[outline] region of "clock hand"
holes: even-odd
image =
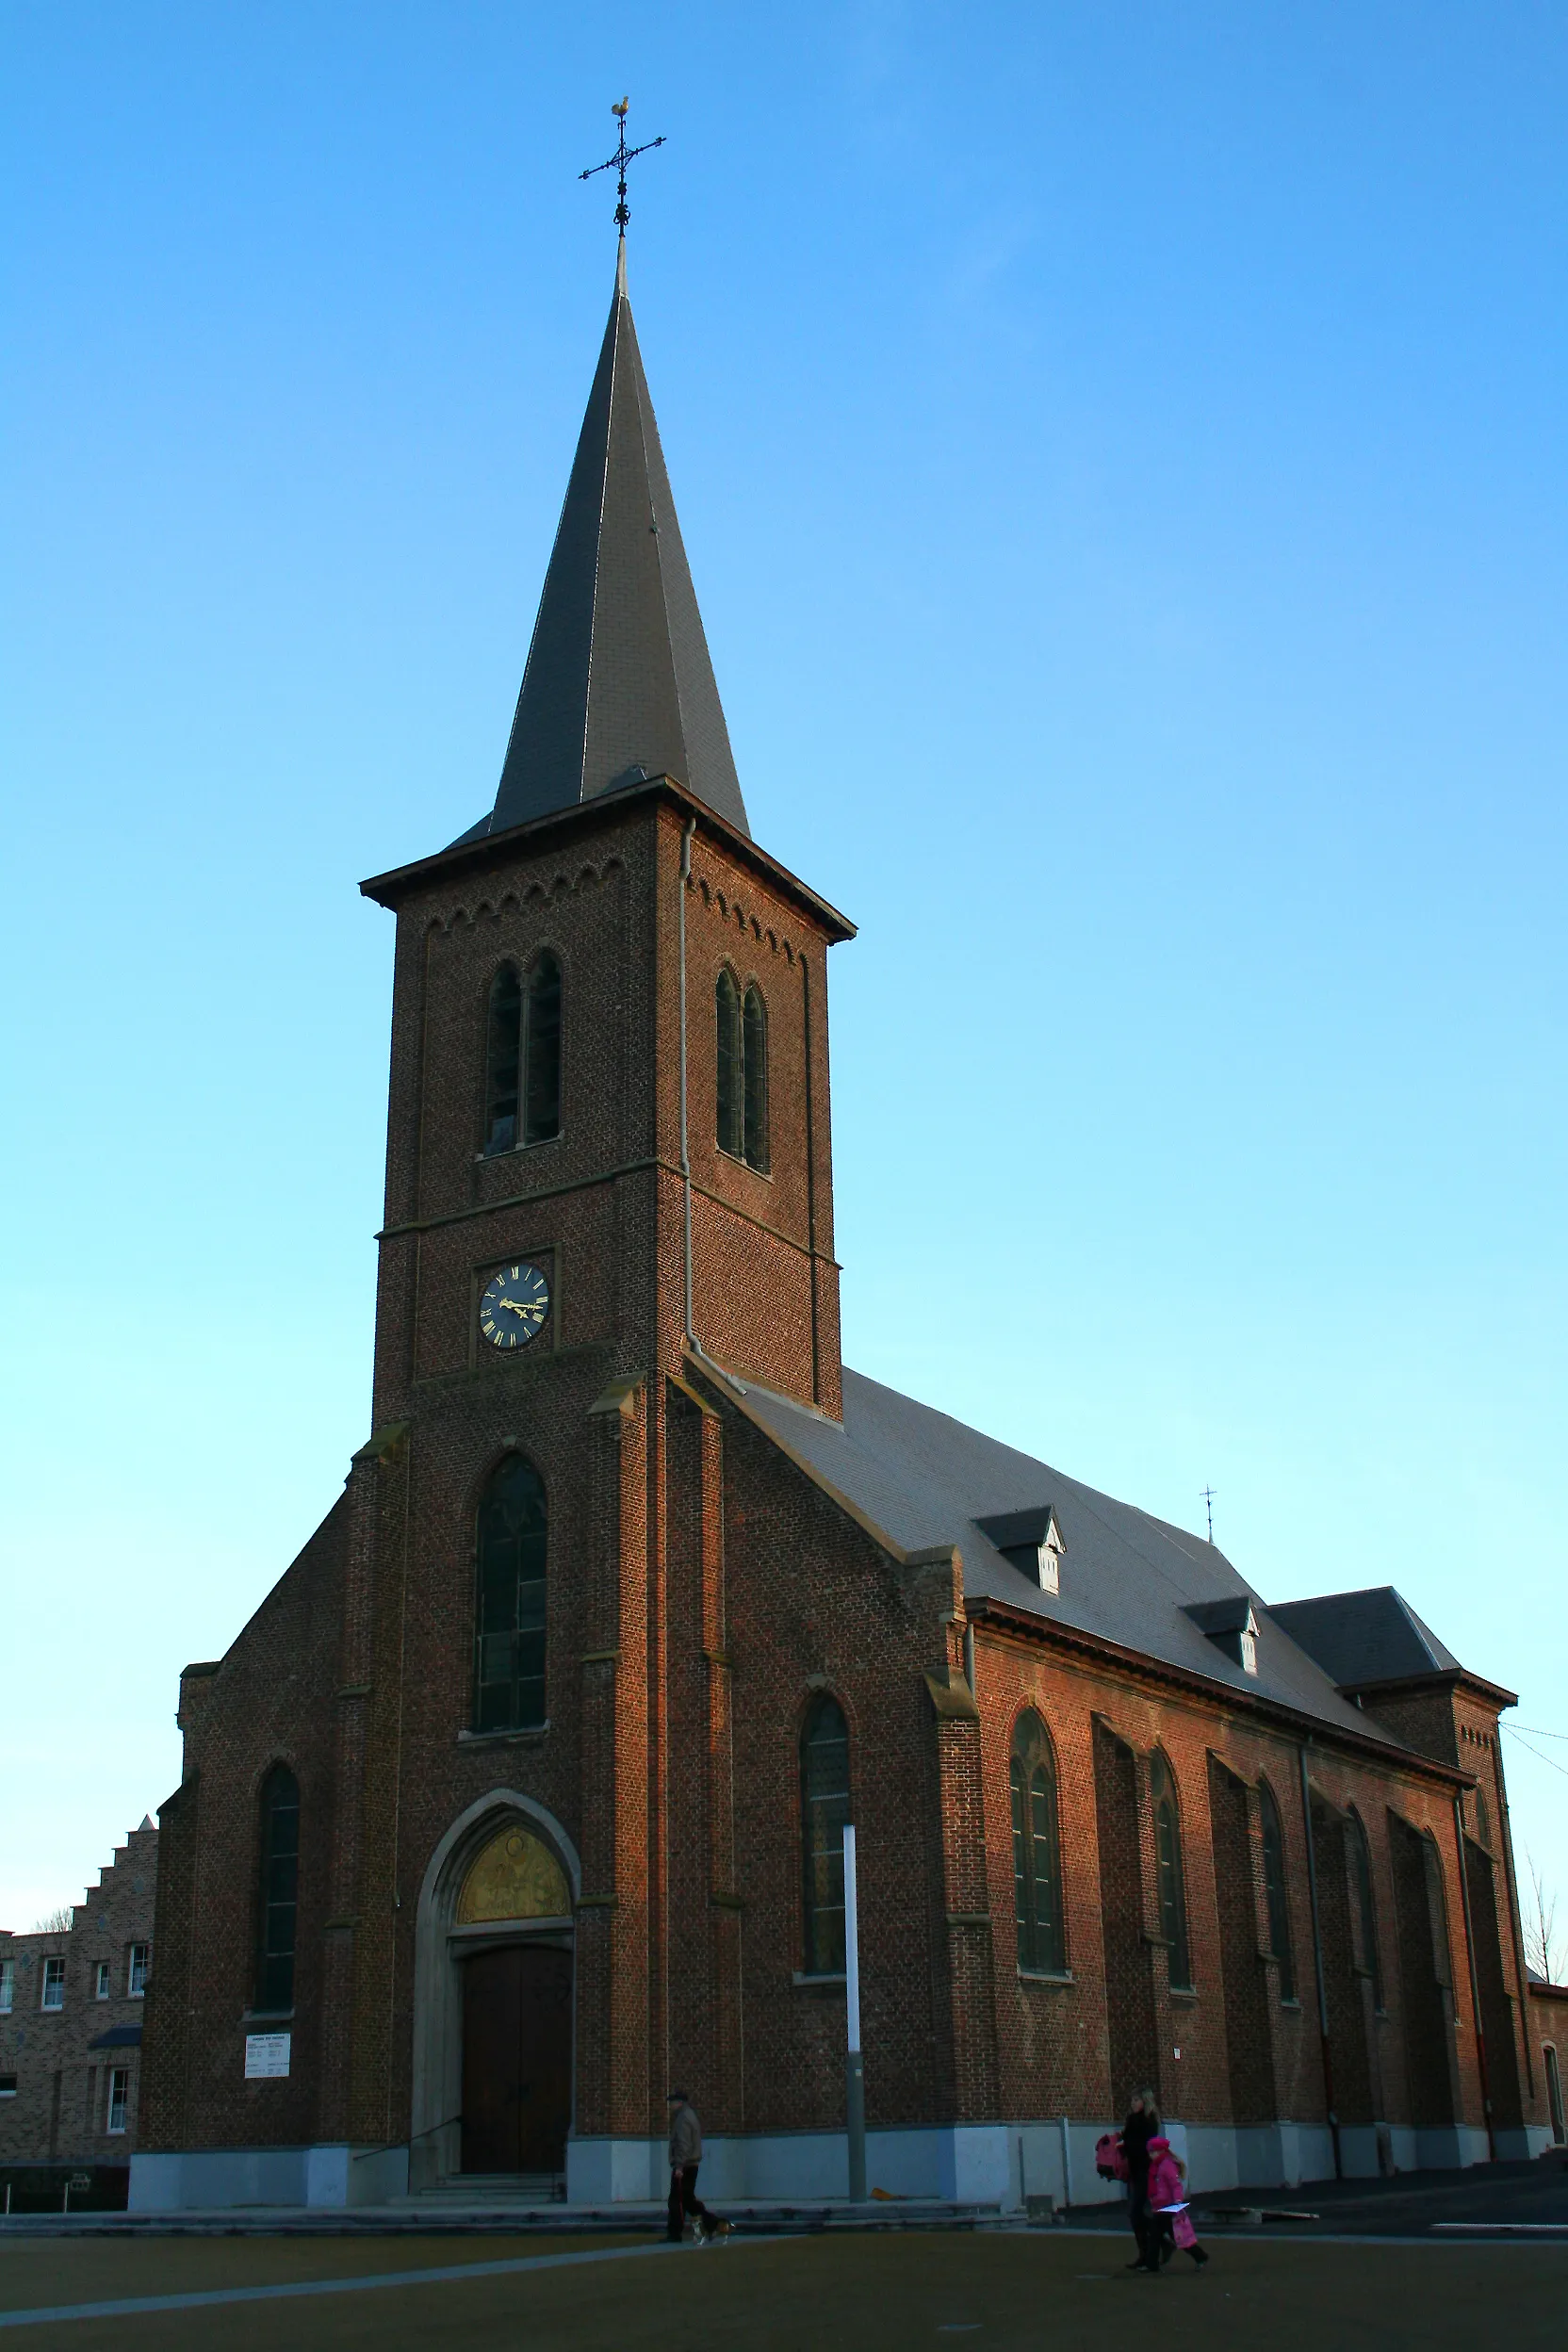
[[[521,1315],[527,1315],[540,1311],[536,1301],[521,1302],[503,1297],[497,1302],[499,1307],[508,1309]]]

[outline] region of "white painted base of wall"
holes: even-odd
[[[1526,2125],[1521,2127],[1500,2129],[1494,2133],[1498,2161],[1532,2161],[1557,2145],[1550,2125]]]
[[[328,2208],[383,2204],[407,2192],[407,2148],[356,2150],[343,2143],[292,2148],[193,2150],[172,2154],[135,2154],[131,2162],[127,2207],[132,2211],[209,2210],[243,2205],[266,2205]]]
[[[1119,2184],[1102,2180],[1094,2169],[1094,2144],[1111,2123],[1063,2118],[973,2126],[867,2132],[867,2185],[898,2197],[1021,2210],[1030,2196],[1051,2196],[1058,2207],[1115,2202],[1125,2195]],[[408,2149],[363,2150],[336,2144],[284,2149],[224,2149],[132,2157],[129,2210],[146,2212],[267,2205],[329,2208],[383,2204],[410,2193]],[[705,2201],[780,2203],[848,2199],[847,2149],[841,2132],[710,2136],[705,2145],[698,2185]],[[1168,2123],[1168,2133],[1195,2194],[1245,2186],[1288,2188],[1334,2177],[1332,2141],[1326,2125],[1286,2122],[1241,2128]],[[662,2138],[584,2137],[567,2142],[567,2202],[596,2206],[664,2201],[670,2187],[666,2146]],[[1486,2132],[1472,2126],[1423,2131],[1395,2126],[1389,2133],[1393,2162],[1400,2172],[1464,2167],[1488,2161]],[[1341,2158],[1348,2178],[1376,2178],[1380,2169],[1376,2130],[1368,2125],[1341,2131]],[[1534,2158],[1552,2145],[1549,2129],[1534,2125],[1497,2135],[1499,2158]]]

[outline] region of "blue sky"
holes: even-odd
[[[355,882],[444,842],[489,804],[611,285],[613,188],[575,176],[612,145],[612,99],[669,144],[636,169],[631,272],[638,324],[755,832],[861,925],[831,975],[839,1223],[848,1360],[1188,1527],[1214,1485],[1217,1536],[1267,1598],[1393,1581],[1475,1669],[1520,1691],[1519,1723],[1565,1736],[1562,977],[1568,23],[1553,8],[1500,5],[672,8],[9,6],[2,9],[4,711],[9,868],[4,1514],[6,1684],[0,1924],[70,1898],[178,1776],[177,1669],[221,1651],[331,1502],[367,1423],[392,927]],[[1508,1745],[1516,1832],[1568,1900],[1567,1737]]]

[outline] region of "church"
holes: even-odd
[[[385,1185],[369,1426],[336,1502],[224,1656],[182,1673],[183,1778],[162,1807],[133,2208],[377,2204],[452,2184],[605,2206],[663,2197],[666,2092],[681,2085],[703,2116],[705,2197],[832,2200],[849,2193],[845,2052],[857,1943],[868,2186],[972,2205],[1095,2199],[1094,2140],[1149,2085],[1200,2190],[1532,2155],[1550,2141],[1546,2052],[1532,2036],[1497,1726],[1511,1695],[1468,1672],[1391,1588],[1269,1606],[1217,1548],[843,1366],[834,1237],[827,960],[852,923],[753,839],[672,498],[627,293],[625,245],[492,808],[452,844],[361,886],[397,922]],[[854,1824],[856,1929],[846,1934],[845,1827]]]

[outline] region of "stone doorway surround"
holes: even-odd
[[[481,1797],[451,1823],[433,1851],[421,1886],[416,1915],[409,2191],[415,2195],[460,2172],[463,2041],[463,1994],[460,1954],[519,1941],[543,1941],[572,1952],[575,1944],[575,1910],[582,1884],[579,1853],[558,1820],[535,1800],[517,1791],[497,1788]],[[567,1877],[574,1916],[563,1919],[491,1921],[466,1927],[457,1924],[458,1901],[468,1870],[482,1848],[511,1822],[546,1845]],[[575,2117],[575,1987],[574,1984],[574,2114]]]

